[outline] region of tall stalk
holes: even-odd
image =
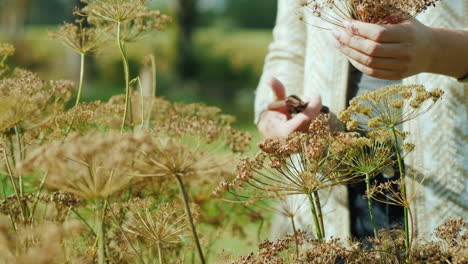
[[[159,264],[163,264],[163,260],[162,253],[161,245],[158,241],[157,246],[158,254]]]
[[[80,75],[78,91],[76,100],[75,105],[76,107],[79,103],[81,98],[83,86],[84,77],[85,59],[85,55],[84,53],[80,53],[81,60],[80,61]]]
[[[15,131],[18,148],[19,156],[18,154],[19,162],[21,162],[24,158],[24,151],[22,143],[22,135],[21,130],[18,125],[15,125],[14,129]],[[18,175],[19,187],[20,197],[23,197],[24,193],[24,186],[22,173]]]
[[[317,239],[322,242],[323,238],[321,230],[319,223],[318,217],[314,200],[312,194],[308,194],[309,201],[311,205],[311,210],[314,222],[314,223]]]
[[[105,262],[105,240],[104,219],[105,210],[104,205],[104,201],[100,200],[101,201],[97,201],[96,209],[97,212],[96,216],[97,220],[97,225],[98,245],[98,264],[104,264]]]
[[[182,197],[184,202],[186,213],[191,230],[197,249],[200,260],[202,264],[206,263],[200,243],[196,229],[190,207],[188,195],[180,175],[175,175],[176,178],[178,183],[181,194]]]
[[[375,239],[378,239],[378,235],[377,228],[373,212],[372,199],[369,197],[367,197],[369,213],[373,228],[373,231]],[[367,193],[371,192],[370,191],[370,181],[371,179],[369,174],[365,174],[366,179],[365,177],[366,189]]]
[[[291,225],[293,230],[294,237],[296,246],[296,258],[299,259],[299,246],[297,230],[295,225],[294,216],[290,216]]]
[[[128,114],[130,106],[130,84],[129,86],[130,78],[129,67],[128,60],[125,49],[124,44],[121,38],[121,22],[117,23],[117,42],[121,55],[124,69],[125,83],[125,106],[122,123],[121,126],[121,132],[123,132]]]
[[[23,206],[24,204],[22,203],[20,194],[14,178],[13,171],[12,171],[7,157],[4,159],[8,174],[8,176],[12,186],[15,193],[15,196],[17,200],[19,209],[20,209],[23,220],[23,222],[25,222],[27,218],[27,216],[25,210]]]
[[[114,212],[113,208],[112,208],[110,203],[107,199],[106,201],[108,205],[109,203],[109,208],[112,216],[114,219],[114,220],[119,228],[119,229],[123,235],[126,241],[130,246],[137,256],[141,263],[141,264],[145,264],[145,263],[142,257],[139,253],[138,251],[131,242],[126,233],[123,229],[122,226],[121,222],[117,217]]]
[[[326,233],[325,235],[325,230],[323,220],[323,215],[322,213],[320,200],[319,196],[318,191],[315,191],[313,194],[315,204],[318,218],[319,222],[319,225],[321,230],[322,238],[325,239]]]
[[[401,152],[395,127],[392,127],[393,138],[395,150],[396,152],[399,170],[400,175],[401,187],[402,195],[405,200],[407,198],[405,181],[405,177],[403,167],[403,161],[401,156]],[[406,256],[408,259],[409,255],[411,246],[410,244],[410,240],[409,219],[408,209],[405,205],[404,208],[404,218],[405,238],[405,242]]]

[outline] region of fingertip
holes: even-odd
[[[281,81],[278,79],[274,77],[272,77],[269,83],[269,84],[272,89],[275,96],[277,100],[282,100],[286,98],[285,89],[285,88]]]
[[[304,97],[305,101],[307,101],[308,102],[310,107],[314,107],[315,108],[317,106],[321,106],[322,104],[322,98],[320,94],[312,94],[314,95]]]

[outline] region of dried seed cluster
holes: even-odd
[[[347,19],[352,19],[368,23],[377,24],[397,24],[406,22],[411,20],[430,7],[435,5],[438,0],[351,0],[298,0],[299,5],[304,12],[310,13],[326,22],[339,27],[344,27],[343,22]]]

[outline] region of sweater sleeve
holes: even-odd
[[[260,114],[266,109],[268,105],[275,100],[273,93],[267,82],[274,76],[281,81],[285,86],[287,95],[293,91],[302,91],[304,68],[304,62],[306,35],[306,24],[300,20],[300,16],[297,1],[293,0],[278,0],[278,10],[277,14],[276,25],[273,31],[273,40],[269,47],[264,66],[263,73],[256,91],[255,100],[255,123],[258,123]]]

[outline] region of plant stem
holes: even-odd
[[[159,262],[161,264],[163,264],[162,253],[161,247],[160,243],[157,243],[158,256]]]
[[[8,161],[8,158],[6,158],[4,159],[8,174],[10,180],[15,193],[15,194],[21,214],[23,218],[23,222],[25,222],[27,218],[25,211],[23,207],[23,204],[20,197],[21,197],[17,187],[16,184],[10,165]]]
[[[90,224],[73,208],[71,208],[71,211],[77,215],[80,220],[84,223],[95,237],[97,237],[97,235],[94,231]]]
[[[318,191],[315,191],[313,194],[315,204],[317,213],[318,221],[319,219],[319,224],[321,231],[322,238],[325,239],[325,230],[323,220],[323,215],[322,213],[320,200],[319,196]]]
[[[12,137],[10,133],[8,133],[8,137],[10,148],[10,154],[12,159],[13,165],[14,166],[16,166],[16,160],[14,147],[14,143]]]
[[[38,204],[40,195],[43,189],[43,187],[45,183],[46,177],[47,179],[48,174],[46,173],[42,179],[40,183],[39,188],[36,194],[36,199],[30,213],[30,217],[31,223],[32,223],[34,219],[34,215]]]
[[[309,201],[311,205],[311,210],[313,217],[316,234],[319,241],[322,241],[323,239],[321,231],[319,224],[319,220],[318,219],[316,210],[314,200],[312,194],[308,194]]]
[[[105,210],[104,205],[102,200],[101,200],[97,202],[97,217],[98,231],[97,229],[98,237],[98,264],[104,264],[105,262],[105,239],[104,220],[104,216]]]
[[[296,258],[299,259],[299,245],[298,241],[297,232],[294,219],[294,216],[290,216],[291,223],[294,235],[296,247]]]
[[[189,199],[182,180],[180,175],[175,175],[176,178],[178,183],[179,187],[185,206],[186,213],[190,226],[194,240],[196,245],[200,260],[202,264],[205,264],[205,261],[203,253],[201,247],[196,229],[191,212],[189,203]]]
[[[84,78],[85,60],[85,54],[81,53],[80,56],[81,56],[80,65],[80,75],[78,91],[76,100],[75,105],[76,107],[79,103],[81,98],[83,85]]]
[[[377,228],[373,212],[372,199],[369,197],[367,197],[368,204],[368,208],[371,221],[373,227],[373,231],[375,239],[378,239],[378,235]],[[370,191],[370,177],[367,173],[366,176],[365,180],[366,184],[366,188],[368,194]]]
[[[150,57],[151,62],[152,74],[153,79],[152,80],[152,93],[153,97],[156,97],[157,81],[157,70],[156,66],[155,57],[152,53]]]
[[[126,241],[130,246],[137,256],[142,264],[146,264],[145,263],[142,257],[134,246],[129,239],[126,233],[123,229],[120,221],[115,214],[111,205],[109,201],[107,201],[107,203],[109,206],[110,211],[115,222],[116,222]]]
[[[117,23],[117,44],[118,44],[122,59],[124,69],[125,83],[125,106],[122,123],[121,126],[121,132],[123,132],[125,125],[125,124],[129,110],[130,98],[130,88],[129,81],[130,83],[129,69],[128,60],[127,58],[125,49],[124,44],[121,38],[121,22]]]
[[[393,138],[395,150],[396,152],[399,170],[401,185],[401,187],[403,199],[407,199],[406,192],[405,177],[403,169],[403,162],[401,156],[400,146],[399,145],[395,127],[392,127]],[[410,249],[411,245],[410,244],[410,240],[408,214],[408,209],[405,205],[404,208],[404,219],[405,237],[405,241],[406,257],[409,258]]]
[[[14,128],[15,131],[17,142],[19,154],[19,163],[23,158],[23,151],[21,141],[21,137],[20,130],[17,124]],[[19,176],[18,174],[19,189],[20,197],[23,197],[24,193],[23,178],[21,173]]]

